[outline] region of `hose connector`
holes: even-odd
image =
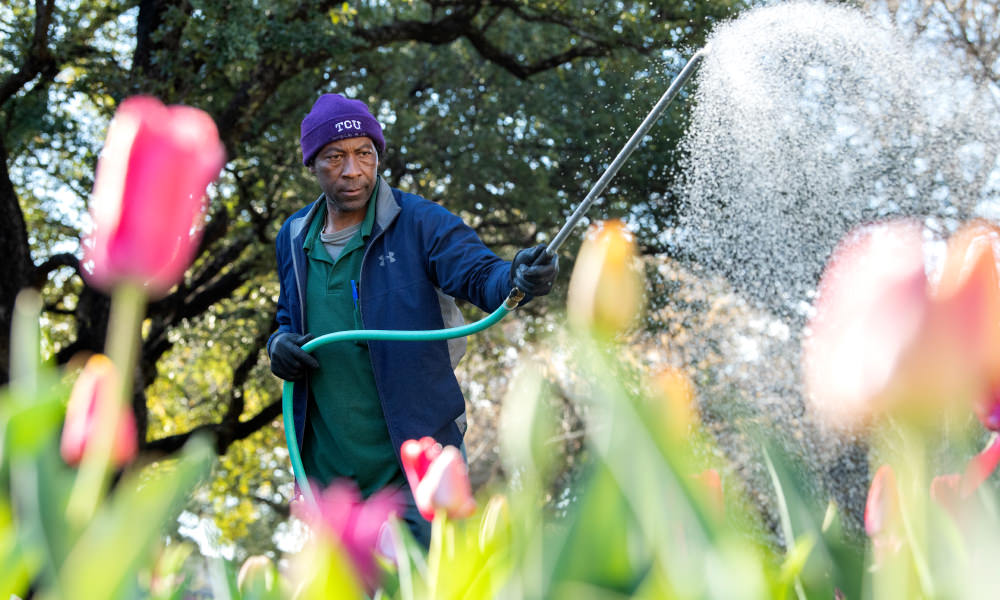
[[[508,311],[511,311],[515,309],[525,297],[525,293],[516,287],[514,287],[503,304]]]

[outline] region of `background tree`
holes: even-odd
[[[435,200],[465,217],[502,256],[551,234],[603,169],[713,22],[731,12],[735,2],[454,0],[343,3],[331,1],[253,3],[193,0],[88,1],[16,0],[0,8],[0,122],[0,216],[7,224],[0,278],[0,380],[7,380],[10,310],[18,289],[39,286],[46,300],[45,336],[55,362],[102,349],[109,301],[82,281],[79,247],[94,166],[108,119],[122,98],[141,93],[202,108],[214,116],[230,157],[222,178],[213,190],[197,260],[178,287],[148,308],[133,402],[145,455],[151,460],[175,452],[194,431],[210,431],[223,458],[204,510],[235,532],[237,522],[271,524],[280,518],[289,490],[280,424],[279,385],[269,374],[262,347],[271,330],[277,291],[272,243],[281,222],[317,194],[298,157],[298,123],[320,92],[337,91],[367,101],[385,125],[389,146],[382,169],[390,183]],[[670,203],[654,201],[672,194],[671,154],[683,119],[665,119],[609,190],[603,212],[645,214],[644,223],[654,228],[672,219]]]

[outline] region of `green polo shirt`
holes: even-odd
[[[389,435],[377,391],[366,341],[344,341],[325,345],[313,352],[321,366],[310,373],[310,393],[302,452],[302,461],[307,476],[324,486],[339,478],[348,478],[355,481],[365,497],[389,485],[401,485],[404,481]],[[361,229],[346,245],[335,262],[319,238],[327,216],[325,210],[319,211],[311,224],[303,245],[308,259],[306,294],[306,330],[317,336],[332,332],[363,328],[352,287],[359,280],[365,240],[371,235],[375,213],[375,193],[372,194]]]

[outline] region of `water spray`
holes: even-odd
[[[618,154],[545,249],[545,257],[539,257],[538,262],[553,257],[591,206],[596,201],[654,124],[688,81],[708,51],[707,45],[691,57]],[[308,352],[327,344],[339,341],[370,340],[395,341],[433,341],[464,337],[483,330],[497,323],[518,306],[525,296],[524,292],[515,287],[497,310],[480,321],[463,326],[436,330],[414,331],[374,330],[354,330],[328,333],[303,344],[302,349]],[[295,433],[292,402],[295,382],[285,381],[283,386],[282,403],[284,429],[295,481],[306,503],[310,506],[316,505],[315,497],[305,474]]]

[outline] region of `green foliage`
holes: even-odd
[[[3,390],[0,405],[0,492],[1,549],[4,568],[0,594],[20,596],[32,584],[47,598],[93,597],[98,598],[129,598],[136,594],[137,572],[147,564],[166,524],[177,515],[189,489],[199,484],[213,456],[210,447],[204,439],[194,439],[176,459],[158,469],[154,477],[143,471],[125,473],[92,517],[80,522],[68,509],[70,496],[81,482],[78,472],[65,464],[59,454],[59,435],[69,389],[56,371],[24,360],[10,388]],[[33,332],[39,316],[29,298],[18,304],[15,338],[17,352],[38,356],[37,334]]]
[[[140,382],[146,393],[137,409],[148,445],[202,427],[222,437],[216,483],[195,496],[187,510],[215,521],[225,541],[239,544],[237,557],[265,551],[267,535],[285,516],[268,503],[287,504],[291,488],[279,433],[269,425],[260,435],[231,439],[226,432],[276,403],[279,389],[260,351],[271,327],[276,297],[273,240],[284,218],[317,196],[317,189],[298,157],[298,123],[320,92],[338,92],[367,101],[384,124],[389,148],[381,171],[391,184],[427,196],[466,218],[501,257],[551,236],[665,88],[680,59],[699,45],[711,24],[740,5],[729,0],[700,3],[567,1],[431,3],[406,0],[372,3],[225,2],[208,1],[140,3],[55,1],[43,52],[33,45],[35,3],[16,1],[0,9],[5,42],[0,53],[0,81],[39,58],[48,66],[0,105],[10,179],[29,229],[32,256],[38,263],[65,252],[78,256],[81,234],[88,226],[84,211],[108,118],[121,99],[139,92],[205,109],[216,119],[230,158],[223,177],[211,192],[204,245],[182,284],[167,298],[150,306],[144,334]],[[80,280],[80,267],[69,264],[50,273],[43,289],[45,354],[65,364],[79,352],[99,351],[107,305]],[[671,153],[684,121],[677,112],[666,117],[616,180],[601,211],[609,215],[642,214],[644,228],[670,219]],[[236,374],[247,359],[258,363],[237,381]],[[469,378],[487,378],[486,371],[471,371]]]

